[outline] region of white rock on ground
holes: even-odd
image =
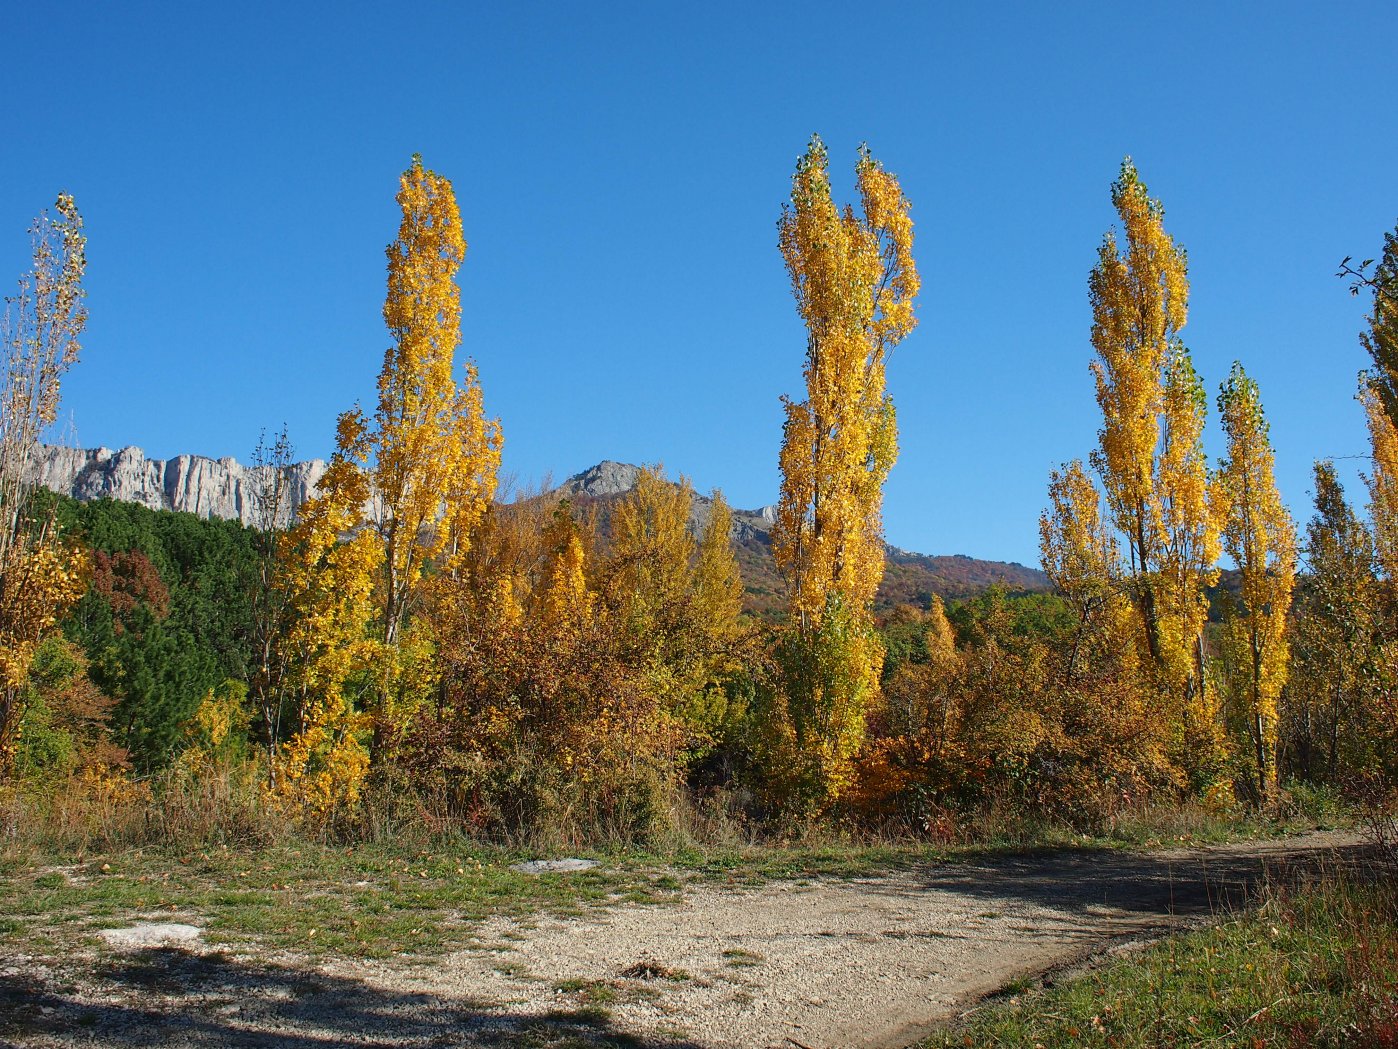
[[[179,923],[145,923],[126,928],[102,930],[98,934],[112,947],[142,948],[194,942],[202,936],[202,930],[195,926]]]
[[[535,860],[513,864],[510,869],[521,873],[532,874],[562,872],[574,872],[588,870],[598,866],[598,861],[578,858],[566,858],[554,860]]]

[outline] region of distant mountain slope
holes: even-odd
[[[39,459],[37,480],[46,487],[84,502],[106,497],[151,508],[189,512],[205,518],[221,518],[253,523],[256,511],[257,471],[230,458],[215,459],[186,455],[166,460],[148,459],[140,448],[82,450],[46,445]],[[980,560],[962,556],[929,556],[888,547],[888,570],[875,603],[882,608],[904,603],[924,605],[932,593],[950,599],[971,596],[998,582],[1017,590],[1049,590],[1048,580],[1040,571],[1019,564]],[[751,510],[734,509],[733,541],[745,585],[748,610],[756,614],[772,613],[782,606],[782,585],[771,551],[771,532],[776,507],[769,506]],[[639,467],[606,460],[567,479],[553,491],[558,494],[598,505],[603,512],[634,487]],[[319,459],[291,466],[291,501],[294,509],[313,494],[327,464]],[[690,518],[697,527],[707,520],[710,498],[695,494]]]
[[[888,546],[888,567],[876,599],[876,608],[885,609],[902,603],[925,606],[933,593],[945,599],[961,598],[980,593],[997,583],[1019,591],[1048,591],[1052,585],[1041,571],[1013,562],[986,561],[962,555],[923,555]],[[745,588],[745,606],[754,614],[773,613],[784,605],[782,582],[771,551],[771,528],[776,516],[774,505],[751,510],[734,510],[733,540]],[[553,491],[577,500],[595,503],[604,509],[633,488],[639,467],[607,460],[564,481]],[[707,518],[710,499],[695,493],[690,520],[700,526]]]

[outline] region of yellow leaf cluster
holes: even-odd
[[[786,712],[798,764],[805,765],[803,793],[821,802],[835,798],[850,778],[849,761],[862,742],[867,705],[876,693],[884,652],[873,631],[869,609],[884,571],[881,513],[882,487],[897,456],[896,413],[884,385],[888,354],[917,324],[912,306],[921,284],[913,259],[910,205],[897,180],[862,148],[856,170],[863,213],[837,208],[831,195],[827,149],[817,135],[797,164],[790,201],[778,225],[779,244],[807,333],[804,401],[786,400],[780,467],[782,479],[772,551],[789,587],[789,614],[799,637],[788,649]]]
[[[357,528],[368,491],[367,476],[342,454],[334,456],[321,483],[321,495],[302,505],[297,524],[283,536],[278,585],[286,597],[291,625],[279,642],[298,719],[297,730],[278,756],[272,780],[274,792],[290,801],[304,801],[314,812],[324,812],[338,802],[354,800],[367,765],[366,720],[357,708],[351,679],[375,663],[380,649],[367,632],[374,612],[373,583],[383,559],[383,547],[372,532]],[[342,447],[357,440],[361,432],[359,419],[346,415],[339,424]]]
[[[23,690],[39,644],[54,628],[58,621],[86,590],[91,561],[86,551],[57,539],[51,522],[35,532],[23,532],[4,551],[0,566],[0,778],[8,775],[16,753],[23,713]]]
[[[819,617],[829,596],[838,593],[850,608],[865,609],[877,590],[884,566],[880,509],[882,486],[897,455],[896,417],[885,387],[886,356],[914,327],[913,303],[921,284],[913,262],[911,209],[896,180],[863,150],[856,169],[864,214],[836,208],[831,195],[827,151],[817,136],[796,167],[790,204],[779,223],[779,241],[799,311],[807,327],[806,399],[787,402],[780,463],[782,486],[773,538],[774,555],[791,588],[790,610],[795,621],[808,626]]]
[[[1216,579],[1219,538],[1202,438],[1207,400],[1188,352],[1177,335],[1187,320],[1188,288],[1185,254],[1164,230],[1162,205],[1151,197],[1128,158],[1112,188],[1112,199],[1124,232],[1124,246],[1111,231],[1105,236],[1089,285],[1093,317],[1091,340],[1098,357],[1091,365],[1104,422],[1092,462],[1103,483],[1112,523],[1125,546],[1121,571],[1142,623],[1149,657],[1168,684],[1196,697],[1204,691],[1202,630],[1208,612],[1204,588]]]
[[[387,248],[388,276],[383,317],[392,337],[378,380],[378,403],[372,419],[356,408],[340,416],[336,455],[320,484],[320,496],[302,509],[300,522],[286,540],[280,586],[288,596],[295,623],[285,639],[302,728],[284,754],[282,789],[352,798],[373,754],[395,747],[438,681],[436,621],[462,571],[473,533],[494,496],[501,446],[499,422],[486,418],[476,368],[468,363],[462,382],[453,375],[460,340],[460,291],[455,278],[467,250],[452,184],[415,158],[401,178],[397,199],[402,215],[398,236]]]

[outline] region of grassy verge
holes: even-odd
[[[531,876],[509,870],[509,855],[413,850],[371,845],[346,849],[306,845],[249,852],[225,849],[182,855],[151,849],[91,855],[76,863],[40,856],[0,860],[0,953],[56,957],[75,947],[96,945],[95,932],[139,920],[190,921],[205,929],[208,941],[233,945],[254,941],[275,949],[369,957],[430,955],[477,943],[473,931],[481,920],[496,914],[570,913],[592,904],[621,901],[663,902],[681,888],[678,879],[662,871],[609,863],[585,872]]]
[[[1325,876],[1297,886],[1268,885],[1261,894],[1259,906],[1207,929],[1175,938],[1051,988],[1023,993],[978,1012],[964,1025],[922,1043],[925,1049],[960,1049],[967,1046],[1036,1049],[1226,1046],[1266,1049],[1313,1047],[1388,1049],[1398,1045],[1398,889],[1390,875],[1358,880],[1351,874]]]
[[[691,838],[654,851],[618,847],[580,853],[603,861],[589,872],[531,876],[508,869],[525,854],[407,825],[350,847],[305,839],[282,827],[275,837],[248,806],[196,804],[179,794],[128,813],[128,823],[142,831],[123,840],[88,811],[75,823],[82,831],[36,822],[30,839],[18,834],[0,849],[0,953],[54,959],[97,944],[96,931],[141,920],[187,921],[204,929],[208,941],[235,947],[248,944],[315,955],[425,957],[480,944],[477,929],[489,916],[574,913],[585,907],[622,902],[665,903],[692,881],[741,887],[779,880],[861,877],[991,853],[1042,847],[1106,848],[1185,845],[1278,835],[1332,822],[1332,815],[1304,805],[1271,820],[1212,813],[1197,807],[1154,809],[1123,816],[1094,836],[1025,821],[993,822],[952,842],[874,841],[819,830],[787,843],[696,844]]]

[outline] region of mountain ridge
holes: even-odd
[[[84,502],[104,498],[137,503],[151,508],[195,513],[200,517],[237,520],[246,525],[259,525],[264,467],[244,465],[232,457],[216,458],[185,454],[167,460],[149,459],[139,447],[80,449],[44,444],[35,459],[34,480],[42,486]],[[1048,591],[1048,578],[1036,569],[1013,562],[988,561],[961,555],[926,555],[887,545],[888,567],[877,604],[883,608],[903,603],[926,605],[933,594],[945,598],[968,597],[998,583],[1017,590]],[[750,612],[773,612],[782,605],[782,583],[771,553],[771,534],[776,508],[770,505],[748,510],[734,508],[732,538],[744,580]],[[607,506],[632,490],[641,467],[605,459],[567,478],[548,493]],[[327,465],[323,460],[313,459],[289,465],[291,513],[313,495]],[[698,527],[707,519],[710,497],[694,493],[690,521]]]

